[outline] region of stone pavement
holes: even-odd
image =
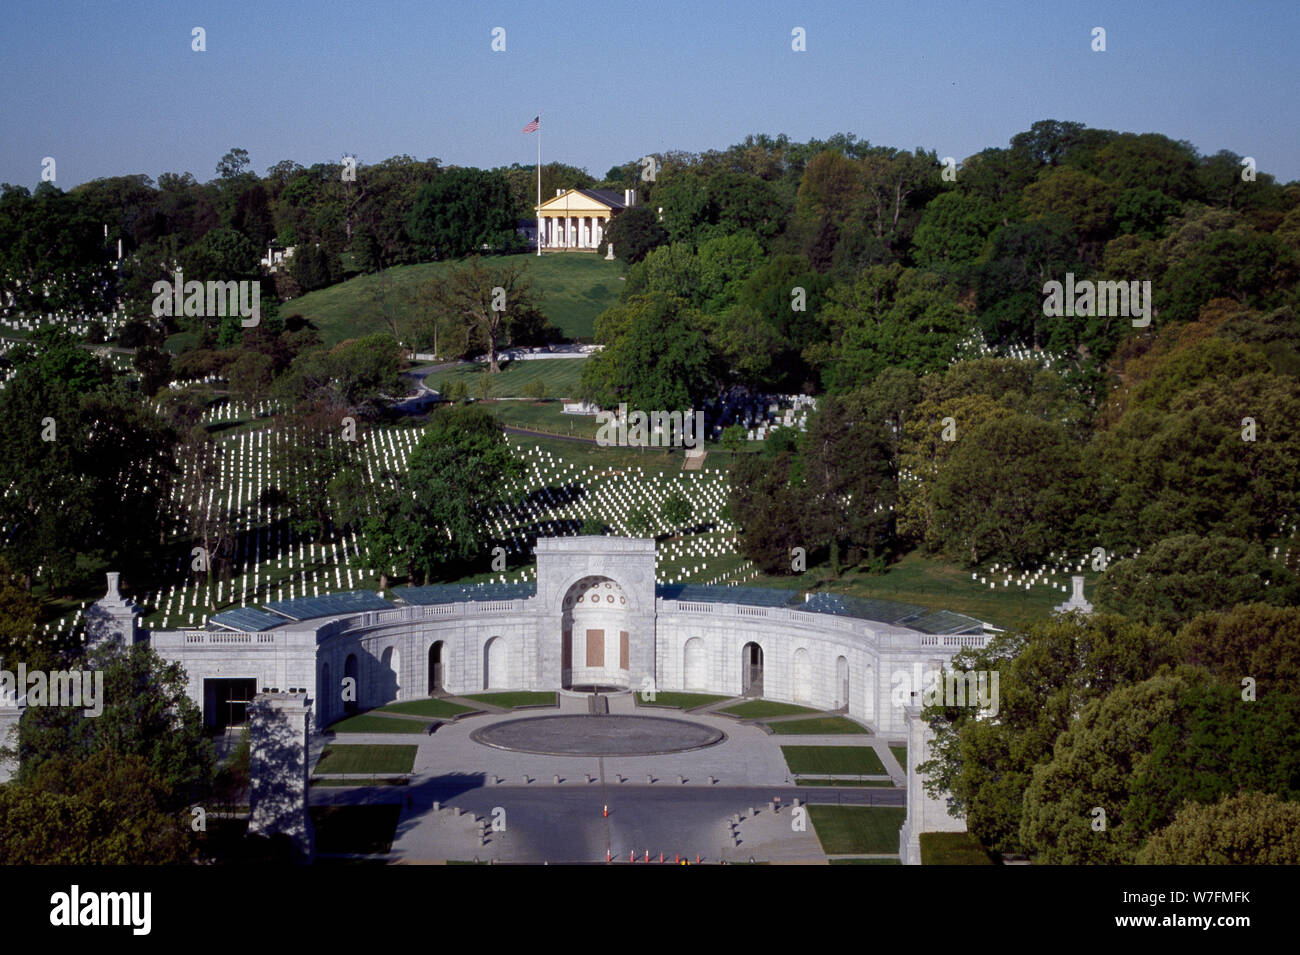
[[[408,787],[320,788],[312,790],[312,804],[402,803],[402,812],[390,857],[409,863],[476,858],[520,862],[604,862],[607,851],[613,860],[626,862],[630,851],[641,861],[647,849],[656,862],[660,852],[717,861],[826,862],[810,821],[805,832],[792,832],[790,807],[794,798],[822,803],[903,805],[905,791],[887,788],[796,787],[779,749],[783,745],[872,746],[896,784],[905,779],[885,740],[866,735],[775,736],[765,728],[708,712],[637,707],[630,695],[610,696],[610,711],[681,719],[713,727],[725,734],[725,740],[704,749],[653,756],[555,756],[495,749],[470,739],[474,730],[523,717],[587,712],[585,698],[561,696],[561,707],[486,713],[439,725],[431,736],[421,730],[408,734],[338,734],[333,744],[415,744],[418,751]],[[312,739],[313,764],[326,739]],[[772,813],[769,800],[780,794],[781,811]],[[493,818],[506,828],[493,831]]]

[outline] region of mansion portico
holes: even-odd
[[[624,190],[621,197],[616,190],[572,189],[558,190],[555,197],[542,203],[538,211],[541,233],[541,250],[548,251],[575,249],[594,251],[599,245],[610,222],[616,215],[636,202],[636,190]]]

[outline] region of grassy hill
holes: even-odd
[[[542,295],[541,308],[567,338],[590,340],[594,334],[594,320],[599,313],[616,302],[622,288],[622,265],[592,254],[564,253],[543,255],[525,254],[490,259],[491,264],[525,265],[534,286]],[[413,307],[405,302],[406,292],[448,270],[455,262],[437,262],[395,267],[377,275],[358,276],[343,283],[306,294],[283,305],[282,315],[301,314],[317,327],[325,344],[334,344],[349,338],[389,330],[375,311],[370,299],[388,277],[392,279],[392,294],[398,303],[399,328],[407,326],[415,317]]]
[[[581,371],[585,358],[559,358],[508,362],[497,375],[490,375],[485,364],[464,364],[434,372],[425,378],[428,386],[443,393],[455,380],[464,380],[472,397],[517,398],[526,396],[526,388],[531,382],[540,381],[545,384],[547,398],[571,398],[576,396]],[[480,390],[486,377],[490,391],[483,396]]]

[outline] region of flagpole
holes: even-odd
[[[540,112],[538,115],[538,149],[537,172],[537,230],[536,232],[537,254],[539,258],[542,253],[542,236],[540,210],[541,200],[541,194],[540,190],[541,180],[540,163],[541,165],[541,139]]]

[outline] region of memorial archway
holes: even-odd
[[[742,696],[762,697],[763,693],[763,650],[757,643],[749,642],[742,647]]]
[[[590,576],[581,579],[568,588],[563,600],[561,621],[562,657],[561,684],[565,689],[595,687],[626,688],[630,686],[630,652],[629,607],[626,595],[618,583],[606,576]]]
[[[444,669],[443,654],[445,645],[444,641],[439,640],[434,642],[429,648],[428,657],[428,692],[430,696],[443,691],[444,687]]]

